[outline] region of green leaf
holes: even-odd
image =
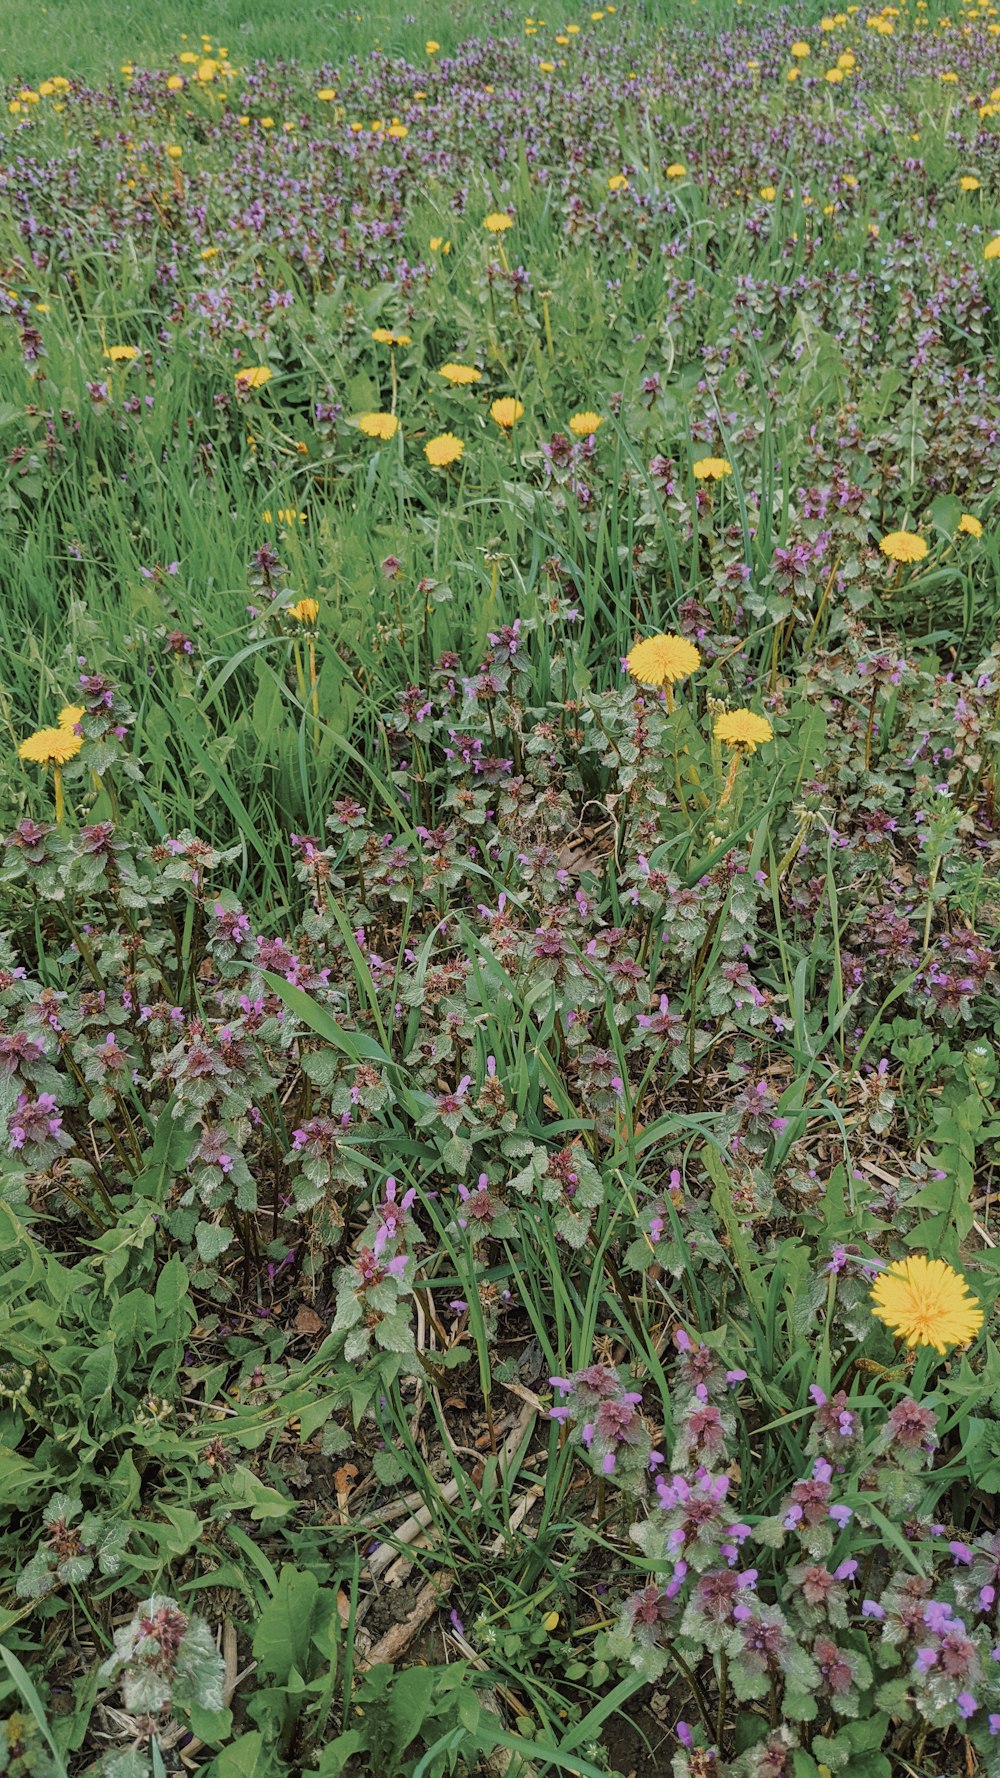
[[[182,1174],[195,1140],[195,1133],[184,1129],[180,1120],[174,1116],[175,1099],[172,1094],[158,1118],[151,1147],[145,1166],[134,1182],[134,1193],[161,1206],[166,1203],[174,1180]]]
[[[259,1731],[254,1730],[243,1735],[218,1755],[209,1770],[210,1778],[263,1778],[274,1769],[270,1754],[265,1752],[263,1737]]]
[[[232,1733],[232,1712],[227,1708],[216,1710],[206,1709],[193,1700],[186,1708],[193,1732],[208,1745],[216,1745]]]
[[[232,1230],[219,1225],[200,1222],[195,1229],[195,1240],[199,1256],[206,1265],[210,1264],[228,1249],[233,1239]]]
[[[155,1294],[155,1306],[159,1317],[172,1318],[188,1293],[188,1275],[186,1267],[178,1254],[173,1254],[161,1269],[157,1282]]]
[[[56,1744],[51,1734],[39,1696],[31,1678],[17,1657],[0,1643],[0,1658],[6,1667],[17,1690],[34,1719],[51,1752],[55,1769],[56,1778],[67,1778],[66,1769]]]
[[[293,1502],[271,1487],[262,1482],[245,1466],[237,1465],[228,1480],[228,1496],[239,1506],[249,1510],[254,1522],[285,1517],[293,1508]]]
[[[282,1684],[287,1685],[293,1670],[308,1677],[317,1663],[310,1657],[313,1638],[327,1626],[336,1610],[336,1593],[331,1589],[321,1588],[314,1574],[287,1564],[281,1568],[274,1594],[262,1612],[253,1640],[253,1652],[263,1671]]]

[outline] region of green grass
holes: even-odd
[[[199,1739],[206,1778],[475,1778],[510,1753],[510,1778],[698,1771],[677,1718],[738,1777],[779,1721],[793,1740],[796,1778],[898,1778],[992,1758],[994,1624],[948,1540],[975,1545],[977,1590],[1000,1476],[995,1274],[997,833],[1000,530],[991,403],[1000,345],[991,34],[897,17],[895,34],[747,7],[574,5],[532,34],[477,5],[373,11],[266,5],[37,8],[10,0],[0,19],[8,205],[0,219],[0,883],[0,1137],[0,1738],[81,1774],[113,1746],[100,1778],[159,1778],[173,1754],[165,1712],[127,1753],[143,1675],[100,1668],[152,1594],[207,1622],[195,1675],[170,1670],[177,1719]],[[976,1707],[966,1712],[901,1667],[863,1607],[915,1572],[974,1627]],[[916,1253],[966,1276],[988,1320],[908,1355],[872,1311],[871,1272]],[[722,1525],[683,1575],[646,1456],[700,1488],[698,1462],[731,1480]],[[698,1557],[784,1622],[780,1661],[761,1674],[739,1639],[698,1622]],[[112,715],[91,695],[78,754],[57,774],[17,750],[79,696],[81,663],[114,683]],[[699,666],[669,691],[636,683],[620,665],[638,638],[682,631]],[[839,1517],[796,1528],[793,1490],[827,1457]],[[201,87],[179,53],[209,28],[238,71]],[[722,744],[718,714],[748,706],[771,732],[751,754]],[[632,1442],[607,1435],[585,1373],[605,1365]],[[815,1664],[821,1627],[854,1673],[844,1709]],[[801,1592],[806,1557],[840,1574],[828,1622]],[[887,1416],[913,1399],[937,1427],[908,1445]],[[465,446],[452,471],[432,470],[423,445],[448,430]],[[898,571],[879,541],[904,528],[927,550]],[[428,1613],[401,1653],[380,1639],[424,1598]],[[631,1616],[647,1583],[662,1621],[646,1637]],[[17,87],[63,72],[75,86],[21,101]],[[843,82],[812,81],[850,47],[860,67]],[[392,410],[399,430],[379,443],[357,418]],[[489,407],[514,395],[525,409],[508,435]],[[581,410],[601,416],[591,449],[569,430]],[[273,374],[243,400],[234,376],[253,365]],[[454,389],[438,373],[456,359],[481,377]],[[798,82],[785,77],[796,37],[811,45]],[[103,1525],[129,1535],[100,1567]]]

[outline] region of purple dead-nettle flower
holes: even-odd
[[[676,1561],[683,1559],[700,1572],[718,1562],[721,1544],[725,1541],[733,1519],[726,1502],[731,1480],[725,1475],[715,1475],[700,1467],[691,1478],[676,1474],[657,1478],[656,1485],[661,1511],[639,1526],[633,1527],[632,1536],[653,1559]]]
[[[858,1564],[850,1559],[832,1572],[822,1563],[807,1562],[794,1565],[788,1570],[788,1580],[797,1590],[797,1611],[804,1623],[810,1627],[829,1625],[846,1628],[848,1623],[848,1597],[845,1582],[853,1577]]]
[[[827,1634],[820,1634],[813,1644],[811,1654],[820,1675],[821,1688],[839,1714],[853,1716],[857,1714],[860,1702],[859,1693],[870,1685],[872,1673],[869,1663],[862,1655],[840,1647]]]
[[[728,1408],[723,1409],[708,1401],[706,1385],[700,1384],[678,1420],[672,1461],[675,1468],[700,1467],[710,1468],[718,1464],[726,1449],[727,1436],[731,1436],[735,1425],[734,1417]]]
[[[878,1438],[876,1449],[891,1456],[895,1462],[911,1472],[918,1472],[925,1469],[938,1444],[936,1433],[937,1418],[933,1410],[922,1405],[910,1397],[905,1397],[891,1409]]]
[[[475,1241],[487,1236],[512,1237],[517,1229],[510,1210],[496,1190],[491,1186],[488,1174],[484,1172],[479,1175],[476,1190],[471,1190],[461,1183],[457,1189],[463,1207],[456,1219],[458,1227],[468,1229]]]
[[[592,1468],[600,1476],[613,1479],[616,1486],[633,1495],[642,1493],[649,1466],[650,1436],[641,1415],[642,1394],[628,1388],[620,1373],[608,1366],[592,1365],[568,1378],[550,1378],[550,1385],[568,1398],[550,1411],[550,1417],[572,1428],[572,1439],[583,1449]]]
[[[700,1644],[714,1654],[724,1650],[735,1653],[739,1646],[738,1625],[752,1614],[756,1601],[753,1596],[758,1572],[752,1568],[738,1573],[729,1567],[722,1569],[712,1569],[702,1574],[692,1589],[681,1626],[681,1634]]]
[[[843,1469],[860,1451],[863,1442],[859,1414],[850,1407],[845,1391],[839,1391],[830,1399],[815,1385],[809,1390],[816,1408],[807,1448],[811,1454],[817,1452],[839,1469]]]
[[[666,994],[660,994],[657,1013],[648,1014],[638,1014],[636,1020],[637,1027],[643,1032],[646,1041],[661,1038],[665,1038],[675,1045],[681,1044],[683,1035],[684,1021],[681,1015],[671,1013],[669,1009],[669,1001]]]
[[[987,1614],[995,1624],[997,1602],[1000,1597],[1000,1532],[980,1534],[971,1545],[954,1543],[948,1546],[955,1556],[961,1547],[961,1568],[953,1575],[952,1584],[959,1607],[971,1614]]]
[[[62,1127],[62,1114],[58,1111],[55,1096],[45,1092],[33,1099],[29,1093],[22,1092],[8,1118],[8,1137],[9,1149],[20,1156],[34,1168],[43,1168],[60,1153],[74,1146],[72,1139]]]
[[[383,1252],[389,1243],[403,1238],[411,1220],[408,1213],[416,1198],[416,1188],[412,1187],[407,1190],[397,1204],[397,1181],[390,1175],[385,1182],[383,1202],[375,1205],[375,1213],[379,1226],[374,1238],[373,1249],[377,1257]]]
[[[209,944],[224,957],[234,956],[252,937],[250,918],[238,904],[230,909],[218,901],[212,909],[212,928],[209,935]]]

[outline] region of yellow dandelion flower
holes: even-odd
[[[759,190],[759,195],[762,200],[766,202],[773,202],[777,195],[776,188],[772,185],[764,185]]]
[[[510,430],[523,415],[524,411],[524,406],[518,399],[508,397],[495,399],[490,406],[490,414],[496,424],[505,430]]]
[[[679,162],[669,163],[666,169],[666,176],[672,179],[678,179],[686,176],[686,168],[684,164]]]
[[[826,71],[824,78],[827,83],[833,84],[837,84],[842,82],[844,78],[844,72],[840,69],[835,67]]]
[[[692,473],[697,480],[720,480],[732,475],[732,467],[728,460],[722,457],[714,457],[710,456],[693,462]]]
[[[965,534],[977,538],[983,536],[983,525],[977,518],[969,514],[963,514],[957,528],[959,534]]]
[[[119,344],[106,348],[105,355],[111,362],[116,363],[132,362],[139,354],[139,348],[129,345]]]
[[[372,341],[392,346],[407,346],[413,343],[410,335],[404,334],[396,334],[392,330],[380,327],[373,330],[371,334]]]
[[[67,705],[60,709],[57,720],[59,729],[73,730],[81,722],[85,714],[85,707],[78,705]]]
[[[613,192],[628,189],[628,180],[625,175],[618,173],[609,177],[608,182],[608,189]]]
[[[425,53],[431,57],[440,50],[440,42],[429,38],[425,43]]]
[[[395,119],[386,132],[389,138],[401,140],[409,134],[408,127]]]
[[[399,424],[398,418],[394,414],[379,412],[368,412],[359,416],[358,423],[360,429],[366,436],[386,441],[391,440],[396,434]]]
[[[440,468],[447,467],[460,459],[465,449],[464,442],[451,432],[446,432],[426,442],[424,449],[424,453],[429,465]]]
[[[914,1254],[889,1265],[875,1280],[871,1293],[872,1313],[909,1346],[929,1346],[942,1355],[951,1347],[969,1343],[983,1325],[984,1315],[977,1299],[970,1294],[964,1277],[944,1261]]]
[[[987,244],[984,251],[984,260],[989,261],[1000,258],[1000,235],[992,238]]]
[[[961,177],[959,181],[960,188],[963,192],[970,193],[980,190],[980,183],[977,178],[970,175]]]
[[[37,731],[22,741],[18,749],[19,756],[24,760],[49,766],[60,767],[75,757],[83,747],[83,738],[70,727],[47,727]]]
[[[271,368],[264,366],[255,366],[238,370],[235,374],[235,380],[238,392],[244,392],[261,388],[271,379],[273,374]]]
[[[715,720],[713,731],[715,737],[721,744],[751,753],[760,745],[773,740],[773,727],[767,719],[746,708],[740,708],[733,711],[721,713]]]
[[[168,91],[174,92],[182,90],[184,86],[184,82],[183,77],[177,74],[172,74],[168,76],[165,84]]]
[[[511,228],[513,224],[512,218],[507,214],[499,212],[491,212],[484,218],[483,225],[486,230],[493,234],[500,234]]]
[[[698,670],[701,664],[700,652],[695,645],[683,637],[668,633],[642,639],[634,645],[626,658],[626,666],[631,676],[641,684],[658,687],[679,682]]]
[[[790,52],[792,56],[798,59],[806,59],[810,54],[810,46],[806,43],[802,41],[796,41],[791,46]]]
[[[287,615],[297,623],[311,626],[315,624],[319,610],[319,603],[315,598],[305,597],[287,609]]]
[[[905,530],[900,530],[886,535],[880,540],[880,551],[889,558],[899,563],[914,563],[922,560],[928,555],[928,545],[922,537]]]
[[[541,61],[538,65],[540,71],[546,74],[550,74],[555,72],[555,64],[548,61]]]
[[[330,102],[336,99],[336,88],[325,87],[318,90],[316,94],[317,101]]]
[[[593,435],[603,423],[603,417],[592,411],[587,410],[573,415],[568,423],[570,431],[577,437],[587,437]]]
[[[473,384],[481,380],[482,374],[477,368],[450,362],[441,367],[438,374],[454,386],[465,386]]]

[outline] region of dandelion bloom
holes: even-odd
[[[792,44],[790,53],[795,57],[802,60],[810,55],[810,46],[806,43],[799,40]]]
[[[694,462],[692,469],[695,478],[701,480],[720,480],[732,474],[732,467],[726,458],[718,457],[707,457]]]
[[[633,647],[626,658],[626,665],[630,675],[643,685],[654,686],[671,685],[686,678],[701,666],[701,657],[698,648],[687,639],[674,634],[667,633],[640,640]]]
[[[575,414],[569,421],[569,430],[578,437],[588,437],[595,433],[602,423],[602,416],[589,410]]]
[[[393,414],[378,412],[370,412],[359,415],[358,424],[360,429],[366,436],[386,441],[391,440],[397,432],[399,423],[398,418]]]
[[[684,164],[676,162],[668,165],[666,169],[666,176],[673,179],[684,177],[686,173],[686,168]]]
[[[963,192],[970,193],[974,192],[980,189],[980,183],[977,178],[968,175],[960,178],[959,183],[960,188]]]
[[[524,407],[522,403],[513,397],[495,399],[490,406],[490,414],[496,424],[505,430],[510,430],[523,415]]]
[[[968,1343],[982,1326],[984,1318],[978,1299],[970,1295],[964,1277],[943,1261],[929,1259],[926,1255],[914,1254],[887,1267],[876,1279],[871,1294],[874,1315],[910,1346],[929,1346],[942,1355],[949,1347]]]
[[[423,451],[427,460],[433,467],[446,467],[458,461],[464,452],[464,442],[451,432],[446,432],[426,442]]]
[[[336,89],[326,87],[318,90],[316,94],[317,99],[324,102],[332,102],[336,97]]]
[[[235,380],[238,390],[255,390],[266,384],[271,378],[273,374],[271,368],[264,366],[256,366],[238,370],[235,374]]]
[[[438,374],[454,386],[465,386],[473,384],[481,380],[482,374],[479,370],[472,367],[456,363],[447,363],[440,368]]]
[[[613,192],[628,189],[628,180],[625,175],[618,173],[609,177],[608,182],[608,189]]]
[[[72,730],[81,722],[85,714],[85,707],[78,705],[66,705],[59,711],[57,721],[59,728]]]
[[[49,766],[62,766],[76,756],[82,749],[83,739],[70,727],[48,727],[39,730],[25,739],[20,745],[18,751],[22,759]]]
[[[440,50],[440,42],[429,38],[425,43],[425,54],[432,56]]]
[[[983,525],[975,516],[968,514],[963,514],[957,527],[958,533],[972,536],[977,538],[983,535]]]
[[[715,738],[724,745],[745,750],[751,754],[758,745],[771,741],[773,737],[773,730],[769,720],[746,708],[739,708],[733,711],[721,713],[715,720],[713,731]]]
[[[924,539],[905,530],[889,533],[882,539],[879,546],[882,553],[898,563],[915,563],[925,558],[928,553],[928,545]]]
[[[132,362],[139,354],[139,348],[131,345],[118,344],[106,348],[105,355],[112,363]]]
[[[772,185],[765,185],[760,188],[759,193],[762,200],[766,202],[773,202],[777,194],[776,188]]]
[[[371,334],[373,341],[391,346],[408,346],[413,342],[410,335],[403,333],[396,333],[390,329],[380,327],[373,330]]]
[[[319,603],[315,598],[305,597],[287,609],[287,615],[295,621],[305,625],[315,625],[319,610]]]
[[[491,212],[484,218],[483,227],[492,234],[498,234],[510,229],[513,225],[512,219],[509,215],[499,212]]]
[[[987,244],[984,251],[984,259],[988,261],[1000,258],[1000,235],[992,238]]]

